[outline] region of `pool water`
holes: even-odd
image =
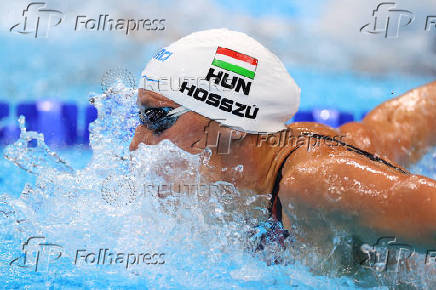
[[[130,153],[128,148],[137,120],[135,105],[137,91],[120,87],[117,94],[93,96],[100,116],[91,126],[90,149],[75,147],[54,152],[44,144],[43,136],[25,129],[24,120],[20,119],[21,137],[16,143],[2,149],[3,154],[7,159],[1,161],[0,204],[0,284],[10,288],[31,286],[37,288],[105,288],[109,287],[198,289],[211,288],[225,289],[234,288],[318,288],[329,289],[401,285],[425,287],[435,282],[426,269],[392,275],[367,271],[342,271],[337,260],[328,261],[314,250],[310,259],[302,259],[299,250],[303,245],[287,241],[285,250],[272,243],[263,252],[254,252],[250,232],[265,220],[268,195],[250,196],[239,192],[228,183],[216,183],[218,190],[196,191],[189,195],[173,193],[165,198],[159,198],[158,193],[152,185],[169,183],[200,184],[202,179],[197,170],[200,162],[207,162],[208,152],[198,155],[191,155],[179,149],[167,140],[156,146],[141,145],[137,151]],[[432,150],[411,170],[436,178],[436,151]],[[350,251],[350,237],[339,231],[326,244],[333,251]],[[29,146],[30,139],[37,139],[37,146]],[[282,264],[270,263],[278,257],[282,258]],[[317,265],[326,264],[321,271]],[[424,254],[418,254],[420,260]]]

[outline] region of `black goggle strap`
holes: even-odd
[[[187,112],[190,111],[190,110],[185,107],[181,106],[178,106],[180,107],[174,109],[169,112],[168,112],[167,116],[170,117],[178,117]]]

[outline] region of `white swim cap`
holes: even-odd
[[[266,132],[271,133],[286,129],[285,123],[297,112],[300,100],[300,89],[289,74],[280,60],[271,52],[255,40],[243,33],[222,29],[214,29],[194,33],[182,38],[159,51],[147,65],[142,73],[139,87],[156,92],[193,111],[227,126],[250,133]]]

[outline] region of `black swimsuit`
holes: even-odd
[[[269,208],[269,218],[256,227],[257,229],[253,236],[255,236],[257,241],[254,250],[256,252],[264,250],[266,245],[273,243],[280,245],[282,249],[286,249],[285,242],[292,242],[295,240],[293,235],[288,230],[284,228],[282,221],[282,206],[278,195],[279,189],[279,185],[283,176],[282,173],[283,168],[289,156],[301,146],[298,146],[286,156],[281,165],[274,183]],[[409,174],[408,172],[400,168],[377,156],[353,146],[327,136],[309,133],[305,133],[302,135],[310,136],[317,139],[322,139],[330,141],[334,141],[343,146],[348,150],[364,156],[375,162],[379,162],[404,174]],[[282,260],[279,256],[272,258],[273,264],[280,264]]]

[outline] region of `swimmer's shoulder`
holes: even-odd
[[[335,136],[340,132],[336,129],[320,123],[314,122],[294,122],[288,125],[287,126],[287,130],[291,131],[296,135],[301,135],[309,133],[322,135],[334,137]]]
[[[288,125],[287,128],[288,134],[286,138],[287,146],[283,147],[279,155],[283,155],[283,170],[284,176],[292,175],[292,171],[306,167],[308,162],[313,166],[320,162],[324,157],[334,155],[346,153],[341,151],[347,151],[342,145],[346,136],[342,134],[340,130],[320,123],[312,122],[295,122]]]

